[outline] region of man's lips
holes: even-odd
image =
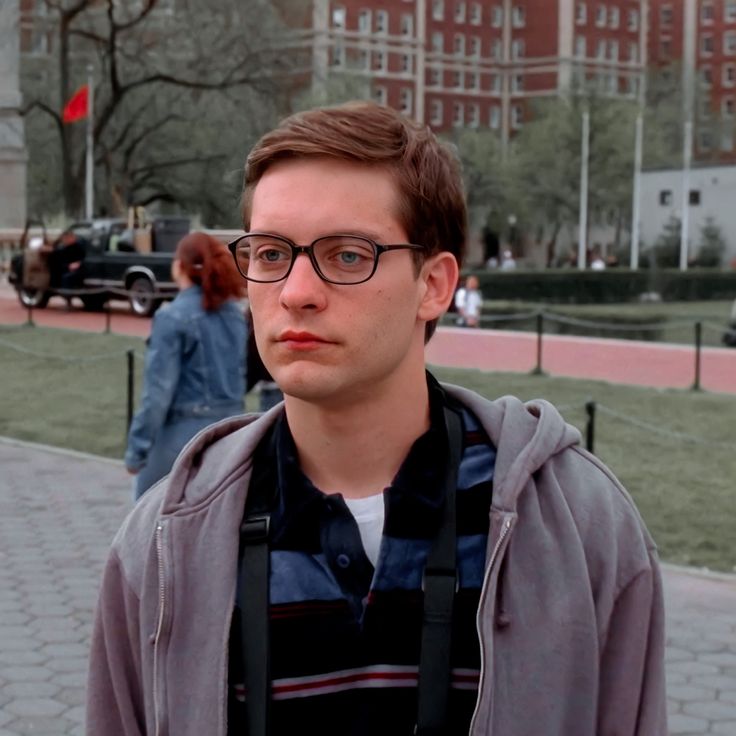
[[[322,344],[332,344],[332,341],[323,338],[310,332],[302,331],[285,331],[279,335],[277,342],[284,343],[288,343],[292,345],[300,345],[304,346]]]

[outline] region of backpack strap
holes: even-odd
[[[240,528],[239,593],[240,620],[248,736],[267,736],[270,706],[269,596],[269,541],[271,512],[276,503],[276,483],[270,468],[270,453],[276,434],[273,430],[270,438],[264,438],[257,449],[244,518]]]
[[[458,585],[456,551],[457,540],[456,519],[456,493],[459,466],[462,453],[462,424],[459,414],[445,406],[444,410],[449,452],[444,481],[444,512],[440,527],[428,556],[423,577],[423,619],[418,686],[418,705],[417,720],[414,732],[417,736],[439,736],[446,733],[451,671],[451,655],[452,621],[455,595]]]

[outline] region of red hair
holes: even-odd
[[[182,238],[177,246],[175,258],[179,260],[182,272],[195,284],[201,286],[203,291],[203,308],[208,311],[215,311],[229,299],[242,297],[245,293],[245,285],[225,245],[214,237],[202,232],[192,232]]]

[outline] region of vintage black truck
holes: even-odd
[[[163,300],[173,298],[178,290],[171,276],[171,266],[177,243],[190,230],[190,220],[186,217],[155,217],[145,225],[134,225],[123,219],[102,218],[74,223],[51,242],[43,230],[36,236],[29,222],[21,240],[21,251],[11,262],[9,280],[16,290],[20,301],[25,307],[44,308],[52,296],[59,295],[70,301],[76,295],[88,310],[102,309],[108,300],[128,300],[134,313],[143,316],[151,315]]]

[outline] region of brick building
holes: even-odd
[[[728,161],[736,161],[736,151],[734,143],[734,119],[736,115],[736,0],[650,0],[650,30],[648,42],[648,51],[651,62],[656,67],[682,74],[682,88],[686,91],[685,106],[690,109],[695,129],[695,149],[700,158],[715,158]]]
[[[313,0],[312,24],[314,56],[313,73],[317,81],[339,74],[364,79],[373,98],[403,111],[441,131],[457,126],[497,128],[504,142],[530,117],[530,100],[554,96],[591,81],[605,93],[636,98],[646,64],[646,0],[610,0],[606,2],[554,0]]]

